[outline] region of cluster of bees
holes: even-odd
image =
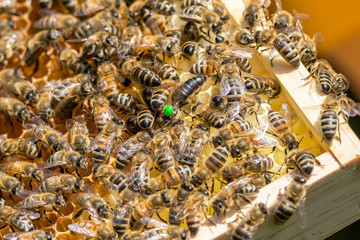
[[[295,69],[303,63],[309,71],[309,78],[323,94],[327,94],[321,115],[321,127],[325,139],[330,143],[338,130],[340,113],[345,120],[359,113],[359,105],[345,95],[350,84],[343,75],[335,72],[326,60],[316,58],[316,46],[321,40],[319,33],[311,38],[302,31],[301,23],[307,16],[282,10],[280,0],[276,0],[277,10],[273,15],[268,12],[269,1],[247,0],[241,27],[236,27],[223,4],[217,0],[92,0],[30,1],[0,0],[0,61],[3,67],[0,73],[0,109],[2,125],[9,124],[0,140],[1,172],[0,191],[4,198],[0,200],[0,222],[6,230],[3,239],[77,239],[81,238],[108,239],[189,239],[197,234],[202,221],[215,214],[221,222],[231,208],[241,209],[242,205],[250,205],[260,188],[268,184],[283,173],[281,163],[298,172],[281,196],[273,214],[276,223],[282,224],[290,218],[304,199],[306,191],[305,185],[317,162],[311,151],[300,147],[302,142],[292,129],[290,108],[284,103],[280,112],[271,109],[270,101],[279,102],[280,86],[276,79],[254,74],[254,58],[262,50],[277,51],[284,60]],[[232,231],[232,239],[250,239],[269,213],[266,203],[252,205],[248,213],[238,219]],[[273,151],[283,151],[282,159],[275,161]],[[23,23],[26,17],[31,18],[30,26]]]

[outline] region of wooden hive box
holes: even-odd
[[[266,202],[270,213],[255,235],[253,239],[322,239],[349,225],[360,218],[360,141],[346,122],[340,124],[341,140],[336,136],[331,145],[322,140],[322,135],[319,124],[321,105],[326,96],[315,92],[311,89],[311,84],[304,85],[303,79],[310,74],[302,64],[298,68],[294,68],[283,59],[275,50],[275,57],[271,68],[269,51],[263,51],[259,57],[264,67],[273,73],[278,79],[290,105],[295,112],[305,123],[318,143],[326,151],[316,158],[323,166],[316,166],[311,177],[306,184],[307,190],[305,206],[305,216],[301,216],[298,211],[284,225],[276,225],[273,220],[273,211],[277,203],[279,192],[284,192],[285,187],[291,182],[291,178],[286,175],[262,188],[253,203]],[[232,228],[237,225],[233,222],[240,215],[235,214],[224,222],[215,224],[208,221],[204,223],[195,239],[230,239]],[[241,23],[245,5],[243,0],[222,0],[237,24]],[[240,211],[245,215],[250,208],[245,208]]]

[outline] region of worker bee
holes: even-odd
[[[36,60],[36,68],[34,69],[34,73],[37,69],[38,59],[40,55],[50,47],[52,42],[61,38],[63,34],[59,31],[55,29],[51,29],[47,30],[43,30],[38,32],[28,41],[26,51],[24,56],[25,64],[28,66],[32,65]]]
[[[179,81],[180,80],[179,73],[170,65],[162,61],[157,61],[153,64],[152,65],[152,70],[157,74],[158,74],[161,79],[167,79],[175,81]]]
[[[334,77],[331,88],[332,92],[339,95],[347,91],[349,87],[350,84],[348,80],[344,75],[340,73],[341,74],[335,74]]]
[[[85,18],[95,14],[96,13],[104,9],[105,7],[105,2],[110,3],[115,1],[109,0],[110,1],[104,0],[85,0],[80,4],[76,6],[75,11],[75,16],[81,18]]]
[[[355,117],[356,115],[360,115],[360,104],[351,99],[345,95],[341,95],[337,97],[339,99],[341,107],[341,112],[342,116],[346,122],[348,121],[349,117]]]
[[[24,41],[24,37],[22,33],[19,31],[10,31],[12,32],[8,32],[0,38],[0,62],[3,66],[7,65],[8,59],[15,55],[17,50],[22,46]]]
[[[161,111],[166,105],[168,101],[170,95],[175,86],[175,82],[172,80],[164,80],[161,85],[158,87],[156,89],[153,93],[150,103],[150,107],[155,111]]]
[[[0,20],[0,36],[2,36],[9,32],[10,32],[15,29],[15,23],[12,18],[12,17],[8,16],[10,17],[2,18]]]
[[[125,28],[123,30],[122,35],[122,39],[124,42],[133,43],[137,42],[142,36],[142,31],[138,23],[137,22],[128,20],[128,21]]]
[[[269,45],[275,48],[282,57],[290,64],[295,67],[299,67],[300,65],[300,56],[298,51],[295,47],[294,45],[285,34],[281,33],[280,34],[276,34],[272,31],[274,30],[266,29],[265,30],[259,31],[256,32],[254,37],[255,41],[258,45],[258,46],[265,45]],[[271,64],[273,59],[272,57]]]
[[[62,64],[65,68],[69,69],[75,73],[77,74],[82,73],[87,73],[91,75],[90,80],[91,82],[95,82],[95,71],[91,65],[83,59],[81,57],[79,53],[74,49],[65,48],[60,51],[59,58],[60,64]]]
[[[230,102],[238,101],[243,98],[242,97],[246,90],[245,84],[243,79],[242,79],[240,75],[240,71],[236,64],[232,61],[225,60],[221,65],[218,74],[219,72],[219,78],[221,79],[220,84],[220,92],[222,96],[226,96],[227,100]]]
[[[151,141],[151,137],[150,136],[147,132],[143,131],[137,133],[137,134],[114,148],[113,152],[117,153],[116,160],[116,168],[120,169],[124,169],[125,168],[130,164],[135,153],[144,147]]]
[[[5,163],[1,164],[1,170],[11,176],[13,176],[17,178],[21,181],[26,180],[34,180],[39,182],[43,181],[44,175],[43,171],[40,169],[38,167],[35,163],[24,161],[17,161],[13,162]]]
[[[104,29],[106,25],[106,21],[105,21],[102,19],[96,18],[95,16],[84,20],[76,25],[76,28],[74,32],[74,37],[77,39],[86,39],[93,35],[97,32],[100,31],[104,31]]]
[[[258,0],[252,0],[250,1],[249,1],[243,14],[244,16],[244,25],[247,27],[254,28],[257,23],[259,22],[262,24],[261,20],[260,19],[261,16],[260,9],[262,9],[266,18],[267,18],[267,14],[265,8],[269,6],[270,5],[270,1],[266,0],[256,1]]]
[[[232,233],[232,240],[241,240],[250,239],[253,237],[259,226],[261,224],[265,221],[265,218],[268,213],[268,211],[264,203],[258,203],[250,209],[246,216],[234,229]]]
[[[82,105],[86,98],[87,97],[94,92],[94,88],[93,88],[91,83],[89,82],[85,82],[72,88],[70,92],[65,97],[56,107],[56,111],[61,119],[64,119],[71,118],[72,114],[72,110],[80,104],[82,110],[83,106]]]
[[[220,129],[217,136],[213,137],[212,141],[215,146],[226,144],[229,139],[232,139],[248,132],[252,129],[253,129],[253,126],[249,121],[245,120],[237,119],[233,121],[232,121],[228,124]]]
[[[20,80],[15,80],[7,83],[6,87],[5,88],[17,98],[21,101],[25,102],[25,103],[29,102],[33,104],[37,103],[39,99],[39,94],[37,89],[30,81],[19,79]]]
[[[35,227],[31,220],[25,215],[21,212],[9,206],[1,206],[0,211],[0,221],[5,223],[9,225],[12,231],[16,232],[15,231],[14,227],[19,230],[21,231],[25,231],[27,232],[35,230]]]
[[[165,171],[159,176],[150,180],[148,183],[142,186],[142,190],[145,194],[149,195],[153,194],[159,190],[165,188],[177,185],[189,180],[192,174],[192,170],[190,167],[179,165],[181,166],[170,168]]]
[[[326,60],[322,59],[321,60],[317,60],[314,64],[311,65],[310,70],[310,75],[306,78],[304,80],[311,77],[311,76],[314,77],[318,88],[325,94],[329,94],[332,90],[332,84],[336,81],[335,78],[334,71],[331,66]]]
[[[22,155],[32,159],[37,158],[41,156],[41,154],[40,150],[34,142],[29,139],[21,138],[13,139],[9,139],[1,138],[0,143],[0,157],[19,155]]]
[[[30,117],[30,111],[25,105],[25,104],[20,101],[16,99],[12,98],[1,97],[0,100],[0,114],[4,114],[6,118],[6,119],[10,120],[12,118],[16,118],[20,121],[28,121]]]
[[[6,84],[14,81],[20,79],[24,79],[25,77],[25,76],[23,72],[20,68],[7,68],[0,71],[0,86],[2,86]]]
[[[65,199],[62,195],[53,193],[34,193],[36,194],[32,194],[26,198],[24,200],[21,204],[19,208],[27,210],[34,210],[38,212],[42,210],[44,216],[49,223],[52,224],[46,213],[48,211],[55,211],[61,215],[62,215],[60,211],[56,208],[61,207],[65,207],[66,205]]]
[[[198,124],[192,127],[189,138],[189,142],[185,145],[183,152],[180,155],[178,160],[179,164],[188,166],[192,168],[194,168],[194,167],[198,161],[200,153],[201,153],[202,147],[204,145],[208,142],[209,135],[209,131],[208,127],[204,124]]]
[[[174,225],[178,225],[179,227],[180,223],[181,225],[182,219],[186,216],[179,214],[181,210],[186,209],[186,205],[188,202],[189,198],[193,192],[194,190],[194,186],[190,183],[184,182],[178,187],[176,191],[172,202],[170,206],[169,207],[169,224]]]
[[[134,52],[137,56],[144,54],[146,52],[151,52],[155,57],[157,53],[162,53],[164,59],[166,53],[168,56],[172,56],[178,51],[179,43],[180,43],[179,39],[174,38],[170,37],[166,37],[161,35],[153,35],[151,36],[145,36],[141,37],[138,41],[135,42],[133,46]]]
[[[43,86],[39,92],[39,99],[36,106],[37,111],[40,118],[47,123],[48,123],[49,119],[53,117],[55,113],[51,107],[51,103],[53,84],[55,82],[48,82]]]
[[[101,91],[104,96],[106,96],[110,103],[112,104],[114,103],[114,99],[121,91],[121,86],[119,82],[118,83],[119,78],[117,70],[114,64],[105,62],[99,66],[97,70],[98,74],[97,88]]]
[[[83,118],[78,118],[81,120],[76,121],[68,120],[66,123],[67,128],[69,132],[69,141],[71,146],[74,150],[79,152],[80,154],[85,155],[87,152],[90,144],[89,131],[85,123]]]
[[[228,102],[227,98],[221,95],[215,94],[210,97],[209,104],[210,107],[219,111],[223,111],[227,108]]]
[[[173,167],[175,167],[175,157],[171,149],[172,143],[172,139],[170,134],[167,130],[164,130],[156,132],[152,140],[152,149],[154,158],[154,162],[156,162],[157,163],[159,167],[161,172],[163,172]]]
[[[114,231],[119,235],[117,236],[122,237],[125,233],[128,227],[130,219],[130,217],[132,209],[134,203],[132,202],[130,202],[123,205],[117,204],[114,209],[113,215],[112,224]]]
[[[97,164],[106,162],[111,152],[116,137],[120,136],[123,126],[124,128],[124,122],[120,119],[116,119],[118,120],[109,121],[107,122],[102,130],[96,137],[93,142],[91,147],[92,151],[92,160]]]
[[[254,128],[244,134],[240,135],[233,141],[232,140],[231,149],[231,154],[233,158],[237,158],[241,156],[242,154],[246,154],[250,151],[251,151],[255,152],[257,149],[273,147],[277,146],[278,142],[276,139],[266,136],[266,129],[264,129]]]
[[[116,106],[121,107],[119,108],[125,109],[129,111],[134,114],[136,114],[138,110],[137,104],[139,104],[139,100],[133,96],[129,94],[125,93],[120,93],[116,95],[115,95],[113,100]]]
[[[44,193],[45,192],[56,193],[59,191],[63,194],[70,192],[70,191],[75,192],[80,192],[84,191],[84,181],[80,178],[78,176],[78,178],[70,174],[59,174],[61,175],[56,175],[48,178],[43,181],[40,185],[39,187],[39,191]]]
[[[204,26],[208,27],[208,35],[210,35],[210,28],[214,33],[218,33],[222,30],[223,24],[223,23],[220,19],[220,18],[214,11],[202,6],[190,6],[183,9],[182,14],[180,14],[180,17],[185,20],[200,23]]]
[[[305,187],[306,181],[305,177],[299,176],[295,176],[290,184],[286,188],[286,190],[284,194],[282,194],[281,199],[278,204],[275,210],[274,217],[275,223],[280,224],[282,224],[286,222],[295,212],[300,203],[301,205],[305,199],[306,190]]]
[[[15,0],[5,0],[1,2],[0,7],[0,13],[11,13],[11,11],[15,9],[17,4]]]
[[[186,141],[190,133],[190,129],[189,128],[185,122],[181,120],[178,121],[172,124],[172,126],[170,129],[170,133],[172,138],[173,146],[174,147],[172,147],[175,154],[175,156],[179,156],[186,144]]]
[[[99,221],[81,220],[81,221],[73,223],[74,224],[69,224],[68,227],[70,231],[76,233],[85,235],[95,239],[104,240],[113,240],[118,239],[117,234],[105,225],[105,223]]]
[[[165,32],[166,28],[166,24],[162,16],[157,14],[153,12],[148,8],[146,7],[142,7],[140,11],[140,14],[142,19],[147,27],[152,31],[154,35],[161,35]]]
[[[255,42],[255,40],[251,33],[249,29],[243,28],[238,28],[240,29],[236,29],[235,32],[234,37],[235,35],[234,41],[238,44],[243,47],[250,46]]]
[[[134,231],[124,237],[126,239],[131,240],[146,239],[150,239],[154,237],[152,236],[156,236],[160,239],[169,239],[188,240],[190,239],[189,232],[187,229],[182,228],[178,226],[169,225],[149,217],[145,217],[141,219],[142,223],[147,225],[148,226],[155,226],[152,228],[141,231]]]
[[[341,140],[338,115],[341,111],[341,103],[337,97],[330,95],[328,95],[325,99],[322,105],[322,110],[320,114],[320,124],[323,135],[326,140],[330,142],[334,139],[337,129],[339,132],[340,142],[342,141]]]
[[[133,79],[134,80],[139,83],[146,86],[153,87],[160,86],[162,81],[160,77],[154,72],[147,68],[140,66],[135,66],[132,71],[132,75]]]
[[[319,33],[315,33],[311,39],[307,34],[302,34],[299,40],[295,41],[295,46],[298,50],[301,58],[301,61],[308,70],[314,62],[318,61],[317,60],[317,51],[316,46],[320,44],[323,40],[323,36]]]
[[[53,234],[51,231],[45,230],[32,230],[34,231],[30,231],[18,232],[8,233],[3,236],[5,238],[3,239],[12,240],[52,240],[53,238]]]
[[[314,168],[315,162],[316,161],[314,155],[310,153],[305,150],[295,149],[293,149],[287,154],[286,159],[286,163],[288,168],[295,166],[300,172],[301,173],[307,177],[309,177],[311,174]]]
[[[200,47],[198,43],[194,41],[188,41],[184,43],[181,48],[181,56],[183,56],[188,59],[188,60],[193,59],[197,56],[200,49],[198,48]]]
[[[171,15],[176,12],[175,11],[173,4],[171,2],[164,0],[148,0],[145,6],[155,11],[160,14],[167,15]]]
[[[289,150],[291,150],[299,148],[299,143],[297,140],[296,136],[293,132],[292,128],[292,124],[291,120],[290,111],[287,104],[283,104],[281,110],[281,111],[285,117],[285,118],[281,116],[278,112],[271,110],[268,112],[268,116],[269,122],[270,122],[272,127],[279,136],[280,139]]]
[[[90,214],[97,217],[97,216],[108,219],[110,215],[110,209],[108,205],[104,199],[100,197],[96,194],[90,193],[77,193],[79,194],[72,195],[72,197],[75,201],[81,208],[74,216],[75,219],[81,216],[81,215],[84,210],[89,210]]]
[[[9,175],[8,174],[1,171],[0,172],[0,177],[1,181],[0,182],[0,186],[1,194],[6,193],[12,194],[16,196],[22,196],[22,192],[24,189],[24,187],[18,179]]]
[[[146,217],[150,217],[155,213],[161,210],[162,207],[166,207],[170,206],[171,202],[171,198],[170,194],[165,191],[161,191],[152,195],[148,198],[134,206],[131,213],[130,224],[130,229],[133,230],[137,230],[141,228],[141,227],[145,225],[141,220],[141,219]]]
[[[276,13],[272,16],[272,20],[273,26],[277,33],[283,33],[287,30],[293,26],[294,19],[293,18],[292,14],[282,9],[282,5],[281,0],[275,0],[275,2],[277,9]]]
[[[205,121],[211,126],[217,128],[221,128],[225,123],[225,119],[226,117],[224,113],[215,109],[213,109],[208,106],[204,104],[199,103],[192,106],[192,112],[197,116],[204,118]]]
[[[275,80],[270,78],[267,78],[260,76],[252,74],[253,75],[244,76],[243,78],[247,92],[255,93],[256,94],[269,93],[269,98],[275,98],[280,92],[280,87],[279,83]]]
[[[251,183],[253,184],[259,189],[272,182],[272,180],[273,174],[271,174],[266,172],[264,173],[258,174],[254,174],[250,177],[251,179]]]
[[[264,172],[268,171],[272,169],[274,165],[274,160],[267,155],[265,154],[255,154],[257,155],[247,156],[241,159],[237,162],[230,163],[230,164],[223,168],[222,173],[222,177],[226,180],[230,182],[233,178],[237,178],[248,173],[256,172],[254,173]]]
[[[204,61],[199,61],[190,67],[189,72],[195,75],[216,75],[218,74],[217,69],[219,65],[216,61],[212,60],[206,60]]]
[[[37,125],[36,125],[31,128],[29,135],[31,140],[35,140],[35,141],[40,143],[43,148],[47,149],[51,149],[55,151],[59,151],[63,149],[71,149],[70,145],[69,144],[66,140],[62,133],[58,131],[51,128],[50,126],[36,118],[32,120],[39,121]]]
[[[106,188],[114,190],[119,193],[128,187],[131,183],[129,178],[121,171],[109,165],[105,164],[96,165],[93,171],[95,178],[95,180],[101,180],[104,184]]]
[[[110,104],[106,97],[104,95],[98,94],[100,95],[96,95],[90,99],[90,107],[92,110],[93,117],[95,124],[96,127],[99,132],[101,132],[108,121],[112,121],[113,119],[117,119],[117,116],[110,106]]]
[[[54,13],[43,17],[34,23],[34,27],[39,30],[50,29],[55,29],[60,30],[64,32],[71,31],[72,29],[79,21],[77,18],[69,14]]]
[[[215,196],[210,199],[210,205],[213,209],[216,215],[220,216],[222,213],[225,218],[226,212],[234,206],[239,204],[238,198],[240,198],[246,202],[250,203],[249,197],[255,196],[258,192],[257,187],[250,182],[250,178],[241,178],[228,184],[219,191]]]
[[[240,102],[239,103],[239,115],[244,119],[248,116],[254,114],[258,122],[257,113],[259,111],[261,103],[261,98],[256,95],[244,95]]]
[[[76,168],[76,171],[78,175],[77,168],[84,169],[82,170],[87,170],[88,166],[88,160],[82,155],[78,152],[70,150],[61,150],[63,151],[58,151],[56,152],[52,155],[50,157],[47,161],[45,165],[48,168],[50,168],[58,166],[64,167],[68,169]]]
[[[186,103],[191,96],[199,91],[201,87],[205,82],[207,78],[206,76],[196,76],[194,77],[189,79],[180,84],[174,89],[174,93],[172,94],[172,98],[173,102],[177,103],[180,107],[186,104]]]

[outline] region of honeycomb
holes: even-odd
[[[81,51],[83,42],[61,39],[53,44],[51,48],[40,56],[38,69],[33,75],[34,65],[26,66],[22,61],[28,41],[37,31],[32,24],[49,10],[40,10],[37,1],[25,0],[18,0],[14,14],[1,14],[1,20],[10,17],[15,23],[15,30],[21,31],[25,38],[23,46],[19,49],[14,57],[10,58],[6,68],[20,67],[26,76],[32,76],[28,79],[40,90],[49,82],[74,76],[74,73],[59,65],[58,54],[62,48],[71,48]],[[83,235],[71,232],[68,226],[81,220],[89,220],[91,215],[88,211],[84,211],[80,217],[75,219],[75,214],[81,209],[73,202],[72,193],[66,193],[66,207],[58,209],[62,214],[52,211],[46,212],[51,224],[42,213],[40,218],[32,220],[37,229],[54,230],[54,239],[83,239]],[[86,191],[94,192],[104,199],[112,209],[119,202],[120,194],[106,188],[100,183],[95,181],[92,171],[79,170],[80,175],[86,183]],[[313,148],[318,145],[300,118],[293,113],[292,118],[294,132],[299,136],[303,137],[301,141],[301,148],[308,149],[315,157],[323,152],[323,148]],[[25,123],[17,121],[8,121],[2,113],[0,117],[0,134],[6,134],[8,138],[26,138],[30,135]],[[262,101],[261,108],[257,114],[259,125],[264,126],[269,125],[267,116],[270,109],[280,111],[282,104],[287,102],[286,98],[281,92],[278,97],[269,101],[265,93],[260,96]],[[271,171],[277,174],[273,175],[274,180],[287,173],[283,165],[285,157],[285,147],[279,145],[274,150],[270,148],[258,150],[258,153],[265,153],[274,159],[275,166]],[[211,80],[201,88],[201,92],[197,94],[198,101],[205,104],[209,102],[212,91],[217,91],[214,78],[210,78]],[[266,71],[257,55],[254,53],[250,61],[253,68],[252,73],[268,78],[276,78],[271,73]],[[177,66],[181,80],[188,79],[189,74],[186,70],[197,61],[192,60],[188,61],[183,58],[175,63],[173,58],[169,61]],[[66,121],[56,115],[49,123],[53,128],[61,132],[69,139]],[[210,194],[215,196],[225,184],[220,177],[216,177],[213,182],[209,181],[209,185],[214,184],[214,189]],[[92,119],[85,117],[85,121],[90,133],[90,137],[95,138],[98,133]],[[215,149],[210,142],[202,148],[201,159],[205,159]],[[30,160],[40,164],[49,159],[52,153],[42,149],[42,157]],[[136,86],[130,86],[123,89],[124,92],[135,95],[141,100],[141,94]],[[4,193],[3,197],[12,207],[22,201],[18,196],[12,196],[14,201]],[[69,13],[58,1],[54,1],[51,11]],[[126,26],[126,17],[127,7],[118,9],[122,26]],[[117,110],[117,113],[124,121],[133,114],[126,111]],[[29,160],[21,156],[3,158],[2,163],[9,162],[19,159]],[[73,119],[84,114],[79,106],[74,109]],[[9,225],[0,230],[1,240],[5,234],[12,231]],[[164,209],[159,214],[163,220],[168,221],[168,210]],[[189,126],[193,125],[193,118],[189,116],[181,117]],[[218,129],[210,128],[210,139],[218,134]],[[124,132],[121,137],[121,141],[125,141],[133,135]],[[255,125],[258,125],[254,114],[246,118]],[[178,16],[173,16],[169,24],[176,25],[179,21]],[[108,227],[112,229],[111,217],[107,219],[102,219]],[[152,169],[150,175],[154,178],[160,174],[156,169]],[[35,191],[29,187],[29,182],[25,180],[24,185],[27,190]],[[168,188],[169,193],[174,195],[176,189]],[[212,209],[208,206],[208,215],[214,214]],[[114,162],[115,153],[112,153],[110,163]],[[6,90],[1,91],[2,96],[7,96]],[[91,160],[91,151],[85,156]],[[28,107],[36,114],[36,108]],[[179,2],[175,2],[176,8],[179,9]],[[149,34],[149,30],[144,29],[144,34]],[[231,18],[227,24],[234,24]],[[230,157],[229,163],[236,160]],[[121,6],[125,6],[125,2],[121,1]],[[125,172],[129,172],[130,168],[125,168]],[[152,217],[161,220],[157,215]],[[192,111],[187,105],[186,110]],[[90,169],[94,165],[90,162]],[[229,31],[226,35],[232,35]],[[61,171],[57,168],[56,173]]]

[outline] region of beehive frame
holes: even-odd
[[[264,67],[274,74],[278,79],[290,105],[310,130],[316,140],[326,151],[316,158],[322,166],[316,166],[311,177],[307,183],[307,191],[303,217],[298,211],[283,225],[274,225],[272,214],[277,202],[279,192],[283,192],[285,187],[291,182],[291,178],[285,176],[262,188],[253,203],[266,202],[270,213],[266,220],[259,228],[254,237],[255,240],[266,239],[322,239],[347,226],[360,218],[360,141],[346,122],[340,123],[341,142],[339,137],[335,137],[330,146],[323,140],[319,122],[320,117],[321,105],[326,96],[313,91],[310,84],[305,85],[303,80],[310,74],[302,64],[297,69],[290,65],[276,53],[273,60],[273,66],[271,66],[269,51],[263,51],[259,57]],[[240,214],[235,214],[224,222],[215,224],[209,221],[205,222],[194,239],[228,239],[235,224],[233,223]],[[243,0],[222,0],[236,23],[240,24],[245,6]],[[240,211],[245,215],[249,208],[245,208]]]

